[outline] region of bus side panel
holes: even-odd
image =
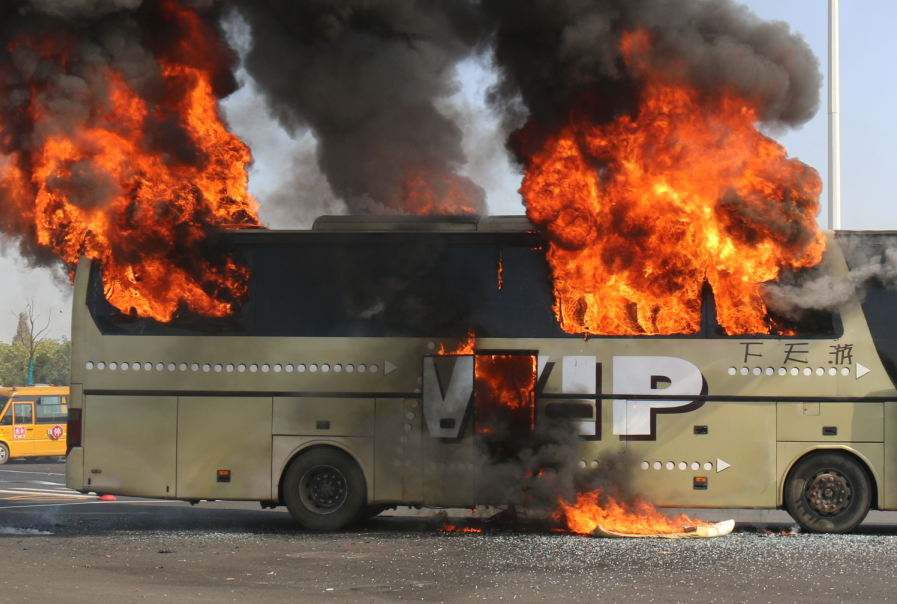
[[[179,397],[177,428],[177,495],[178,499],[269,500],[271,491],[271,475],[267,472],[272,454],[271,432],[272,428],[272,398],[268,397]],[[230,471],[226,477],[219,476],[219,471]]]
[[[783,505],[784,482],[791,467],[803,456],[815,450],[844,450],[855,454],[871,471],[871,480],[878,485],[878,500],[872,503],[873,507],[884,505],[884,498],[885,492],[882,486],[882,481],[884,461],[884,445],[880,443],[851,443],[835,444],[827,442],[778,442],[777,447],[777,460],[778,486],[777,505]]]
[[[628,488],[662,507],[727,508],[772,508],[776,506],[776,403],[707,402],[701,408],[685,413],[656,414],[656,441],[632,440],[626,442],[626,456],[633,473]],[[706,482],[694,480],[706,477]]]
[[[884,403],[777,403],[777,439],[782,442],[813,442],[820,441],[843,442],[882,442],[884,435]],[[824,435],[824,429],[836,428],[837,434],[830,436]]]
[[[403,493],[404,439],[404,412],[405,403],[404,399],[376,399],[375,426],[374,491],[374,503],[403,503]]]
[[[423,419],[421,409],[421,401],[414,399],[405,399],[405,416],[403,426],[403,435],[402,444],[404,456],[403,495],[405,505],[421,505],[424,500],[423,475]]]
[[[375,399],[356,398],[301,397],[274,397],[273,435],[319,435],[323,437],[332,436],[374,436],[375,424]]]
[[[884,406],[884,428],[883,479],[883,484],[879,484],[879,489],[882,501],[882,509],[889,510],[897,510],[897,402],[886,402]]]
[[[173,498],[175,494],[176,456],[177,398],[173,397],[88,395],[84,398],[83,415],[83,436],[84,476],[88,483],[80,488],[101,493],[146,497]]]
[[[428,507],[447,507],[471,508],[476,506],[474,490],[474,429],[472,417],[468,417],[462,429],[463,438],[459,440],[431,437],[425,424],[422,430],[422,447],[424,472],[424,505]]]

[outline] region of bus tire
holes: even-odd
[[[0,465],[6,464],[10,457],[10,452],[8,446],[4,443],[0,442]]]
[[[790,472],[785,487],[784,497],[787,510],[805,531],[816,533],[845,533],[854,529],[864,520],[871,506],[872,492],[871,483],[865,468],[852,457],[836,452],[820,452],[808,455],[799,461]]]
[[[340,529],[363,517],[367,501],[366,482],[362,470],[351,456],[344,452],[333,448],[315,448],[297,457],[285,473],[283,491],[284,501],[291,515],[297,522],[310,529],[323,531]]]

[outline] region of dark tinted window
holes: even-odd
[[[838,232],[838,240],[841,245],[855,284],[868,327],[880,358],[892,381],[897,383],[897,272],[897,232]]]
[[[167,335],[185,334],[336,337],[459,337],[472,326],[478,337],[564,337],[552,310],[553,298],[549,271],[539,237],[531,234],[303,233],[244,237],[238,248],[251,271],[249,301],[234,318],[223,320],[209,319],[182,312],[168,325],[120,313],[105,300],[100,269],[91,274],[89,301],[90,311],[103,334],[136,333]]]
[[[744,337],[761,338],[817,338],[822,339],[839,337],[843,332],[843,326],[837,309],[834,305],[829,308],[808,308],[788,298],[801,298],[801,288],[818,280],[827,278],[825,272],[821,266],[794,272],[782,272],[778,280],[761,285],[761,295],[767,307],[766,321],[769,328],[769,334],[742,334],[728,335],[718,322],[715,301],[707,285],[705,289],[705,332],[716,338]]]

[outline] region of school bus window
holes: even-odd
[[[15,419],[16,424],[33,424],[33,413],[32,404],[30,403],[14,403]]]
[[[35,409],[35,424],[54,424],[65,423],[67,416],[67,405],[64,404],[64,398],[60,396],[44,396],[39,399]]]
[[[12,413],[9,408],[6,408],[3,414],[0,418],[0,426],[5,426],[12,425]],[[0,405],[0,409],[7,403],[4,401]]]

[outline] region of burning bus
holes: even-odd
[[[895,294],[871,274],[887,261],[892,235],[826,231],[823,262],[799,273],[831,294],[829,303],[791,317],[768,311],[774,333],[730,336],[719,323],[714,287],[700,289],[698,329],[688,334],[584,336],[562,330],[555,306],[546,240],[524,217],[343,217],[320,217],[310,231],[243,230],[220,233],[216,243],[249,270],[246,301],[228,319],[187,314],[168,322],[121,312],[107,300],[103,267],[82,257],[76,273],[67,486],[80,491],[182,500],[257,500],[265,506],[283,505],[307,528],[334,529],[392,506],[435,507],[524,504],[546,476],[570,475],[577,486],[611,472],[626,490],[662,507],[786,509],[807,531],[846,532],[860,524],[869,509],[897,510],[897,478],[890,466],[897,443],[897,334],[891,316]],[[561,433],[565,452],[546,462],[531,453],[546,443],[545,426]],[[854,288],[857,272],[867,271],[862,289]]]

